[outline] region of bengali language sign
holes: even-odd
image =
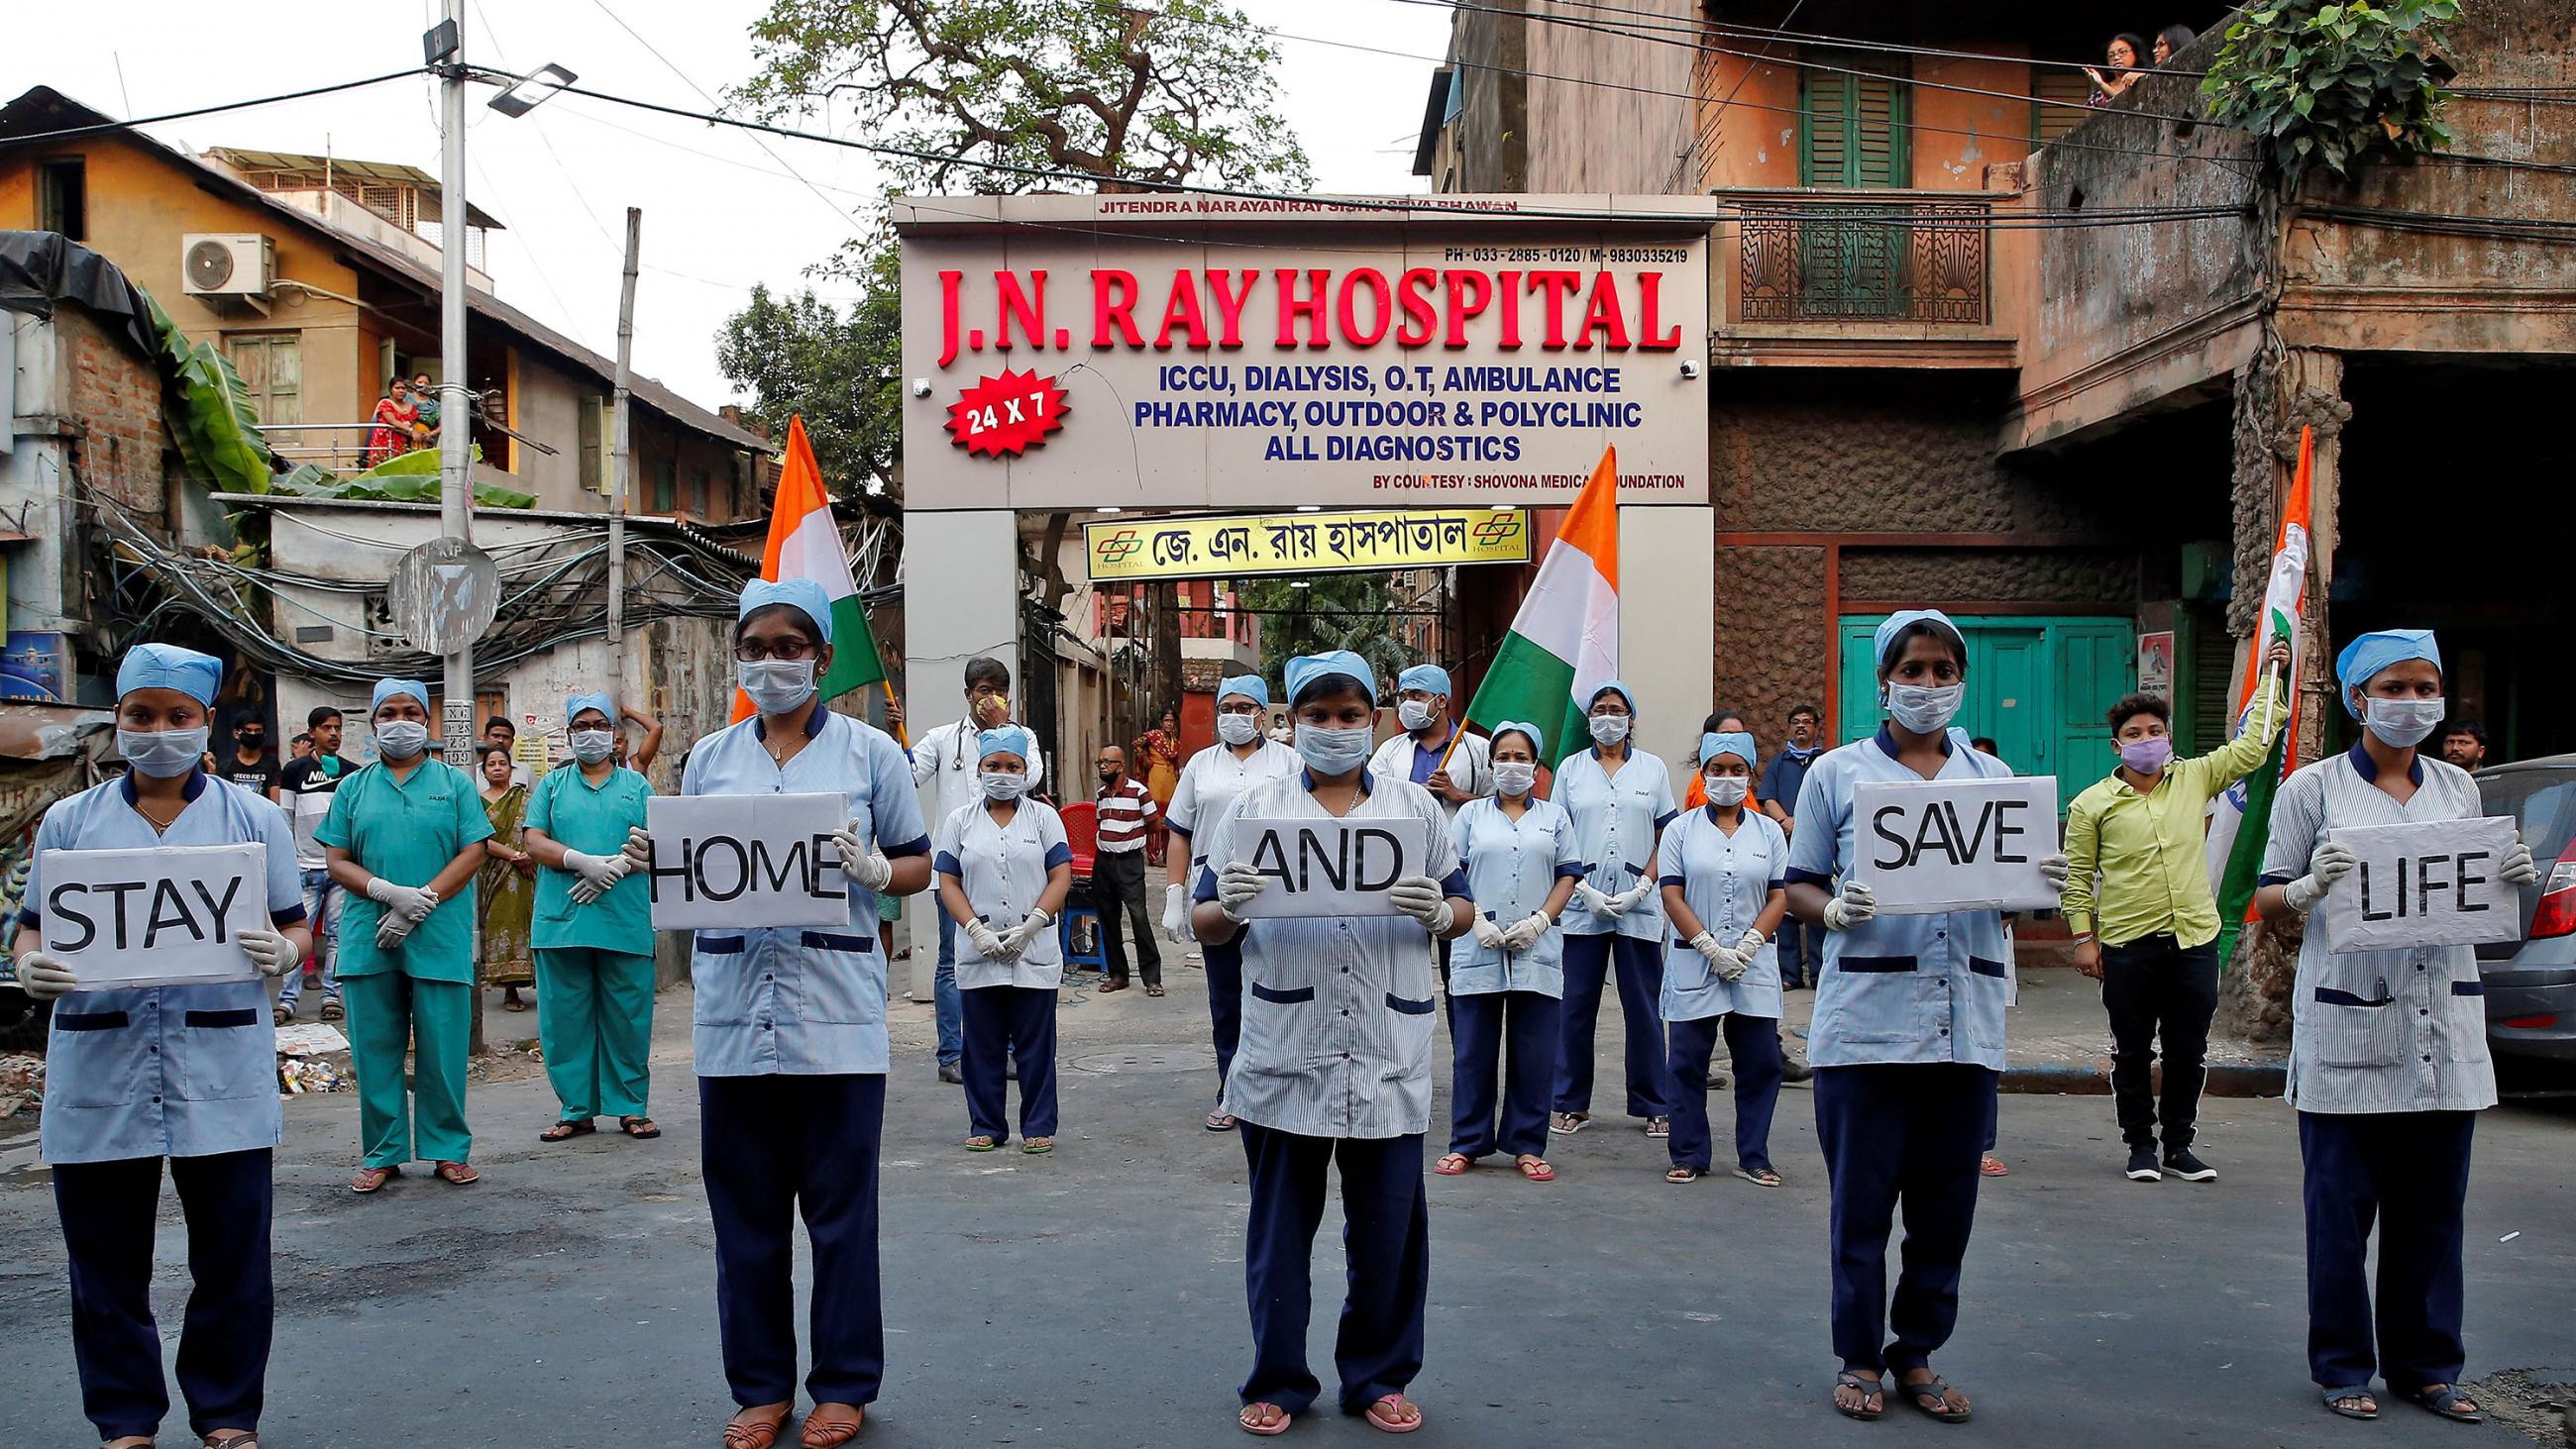
[[[1438,567],[1459,564],[1526,563],[1532,555],[1528,516],[1518,509],[1459,509],[1128,520],[1114,519],[1085,525],[1085,540],[1090,580],[1100,582]]]

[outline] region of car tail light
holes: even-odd
[[[2572,840],[2567,849],[2550,869],[2543,885],[2543,892],[2536,908],[2529,934],[2531,939],[2544,939],[2576,934],[2576,840]]]
[[[2554,1028],[2559,1020],[2556,1013],[2549,1013],[2508,1018],[2496,1024],[2508,1028],[2526,1030],[2544,1030]]]

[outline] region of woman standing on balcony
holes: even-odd
[[[373,467],[411,450],[414,445],[414,428],[419,420],[419,413],[411,398],[408,381],[398,376],[388,381],[385,395],[375,407],[363,458],[364,467]]]
[[[2106,63],[2111,73],[2095,67],[2085,67],[2085,74],[2095,83],[2096,89],[2088,99],[2088,105],[2098,108],[2107,106],[2139,80],[2139,68],[2148,49],[2145,39],[2133,33],[2122,32],[2111,40],[2106,51]]]

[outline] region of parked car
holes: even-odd
[[[2524,931],[2522,940],[2478,945],[2476,949],[2483,979],[2490,1046],[2497,1055],[2576,1062],[2576,754],[2563,754],[2489,767],[2475,774],[2487,814],[2513,817],[2534,853],[2541,879],[2523,892]]]

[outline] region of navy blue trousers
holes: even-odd
[[[54,1188],[68,1256],[73,1343],[85,1414],[103,1439],[155,1435],[169,1407],[160,1340],[149,1299],[163,1158],[148,1157],[54,1166]],[[195,1436],[228,1429],[257,1430],[274,1319],[271,1268],[272,1150],[262,1149],[166,1160],[185,1215],[191,1284],[175,1369]]]
[[[1821,974],[1824,928],[1800,922],[1794,917],[1784,917],[1774,933],[1775,952],[1784,987],[1814,986]]]
[[[1617,988],[1624,1019],[1627,1107],[1629,1116],[1643,1118],[1671,1115],[1675,1089],[1665,1054],[1665,1037],[1659,1011],[1662,972],[1660,952],[1656,942],[1612,934],[1564,937],[1563,1036],[1553,1109],[1562,1113],[1589,1113],[1593,1089],[1595,1031],[1604,984],[1615,960]]]
[[[2476,1113],[2467,1111],[2328,1114],[2298,1112],[2308,1253],[2309,1349],[2312,1377],[2322,1389],[2366,1385],[2377,1367],[2392,1390],[2404,1395],[2429,1385],[2458,1383],[2463,1367],[2463,1215]],[[2375,1218],[2381,1231],[2375,1312],[2365,1258]]]
[[[1453,1132],[1449,1149],[1473,1160],[1498,1151],[1514,1156],[1544,1155],[1549,1112],[1561,1048],[1561,1001],[1535,991],[1453,995]],[[1500,1080],[1499,1129],[1497,1123],[1498,1076]]]
[[[1844,1368],[1902,1373],[1928,1361],[1955,1329],[1962,1261],[1971,1234],[1984,1140],[2000,1076],[1995,1070],[1961,1063],[1889,1064],[1816,1067],[1813,1082],[1819,1139],[1829,1174],[1833,1344]],[[1901,1204],[1906,1227],[1893,1303],[1886,1290],[1886,1252],[1894,1214]]]
[[[1058,1119],[1055,1054],[1057,993],[1056,989],[995,986],[962,990],[963,1052],[960,1064],[973,1135],[990,1136],[999,1144],[1009,1138],[1006,1092],[1007,1068],[1016,1060],[1021,1099],[1023,1137],[1053,1137]]]
[[[1708,1106],[1708,1074],[1715,1045],[1722,1030],[1734,1067],[1734,1142],[1738,1166],[1748,1171],[1772,1169],[1767,1143],[1785,1070],[1775,1018],[1731,1014],[1669,1023],[1669,1058],[1677,1089],[1668,1145],[1672,1164],[1706,1172],[1712,1167],[1713,1145]]]
[[[748,1407],[793,1401],[798,1354],[791,1275],[794,1221],[801,1211],[814,1262],[809,1327],[813,1366],[804,1383],[813,1401],[866,1405],[878,1398],[884,1371],[884,1337],[879,1265],[879,1162],[886,1078],[876,1074],[770,1075],[699,1077],[702,1167],[714,1231],[721,1344],[729,1387],[738,1406]]]
[[[1221,1097],[1230,1066],[1239,1044],[1242,1013],[1242,959],[1239,936],[1232,941],[1201,946],[1208,993]]]
[[[1306,1348],[1312,1301],[1311,1246],[1322,1219],[1328,1171],[1339,1158],[1345,1223],[1346,1291],[1334,1352],[1343,1413],[1360,1413],[1383,1396],[1403,1391],[1422,1368],[1429,1254],[1423,1135],[1368,1140],[1313,1137],[1264,1128],[1248,1121],[1239,1125],[1251,1174],[1246,1244],[1247,1297],[1254,1337],[1254,1368],[1239,1390],[1243,1403],[1269,1402],[1292,1414],[1304,1413],[1320,1394],[1320,1383],[1308,1366]]]

